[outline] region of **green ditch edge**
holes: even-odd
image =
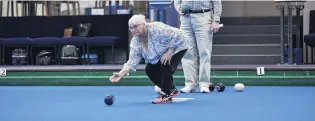
[[[118,83],[111,83],[108,78],[112,75],[113,71],[66,71],[64,72],[60,71],[50,72],[30,71],[18,72],[14,72],[8,72],[6,77],[0,77],[0,86],[151,86],[153,85],[146,75],[144,71],[139,71],[130,73],[130,75],[125,77]],[[266,71],[266,75],[258,76],[255,71],[211,71],[211,79],[212,83],[218,83],[220,82],[226,85],[233,85],[236,83],[244,83],[245,85],[262,86],[315,86],[315,71]],[[178,86],[184,86],[184,75],[182,71],[179,71],[174,74],[174,83]]]

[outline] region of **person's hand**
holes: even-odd
[[[180,13],[180,15],[184,16],[188,16],[190,14],[186,13]]]
[[[163,65],[166,65],[168,62],[169,66],[171,62],[171,56],[170,52],[166,51],[168,52],[164,53],[160,61]]]
[[[115,83],[116,82],[120,81],[122,77],[122,75],[118,73],[114,72],[112,76],[110,78],[111,82]]]
[[[114,83],[114,82],[118,82],[119,81],[128,73],[129,73],[130,70],[128,68],[124,68],[118,73],[119,72],[114,72],[112,76],[110,77],[110,81]]]
[[[179,10],[177,10],[178,14],[182,16],[188,16],[190,14],[188,13],[184,13],[182,12],[182,8],[179,8]]]
[[[213,22],[211,26],[212,31],[215,33],[219,31],[220,25],[218,22]]]

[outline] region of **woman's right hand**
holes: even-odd
[[[119,82],[121,80],[122,76],[118,73],[116,73],[114,72],[112,76],[110,78],[111,82],[116,83],[114,82]]]
[[[112,73],[114,74],[110,77],[110,81],[114,83],[115,82],[119,82],[121,79],[122,78],[128,73],[129,73],[129,69],[125,69],[127,68],[123,69],[118,73],[116,72]]]

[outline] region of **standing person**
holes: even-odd
[[[145,71],[150,80],[161,89],[161,93],[157,98],[152,101],[153,104],[157,104],[168,103],[172,102],[172,98],[178,95],[178,92],[176,88],[173,83],[173,75],[176,70],[178,65],[185,54],[188,48],[187,42],[189,38],[184,31],[170,26],[163,23],[159,22],[146,23],[144,15],[133,15],[130,19],[128,24],[130,30],[134,36],[131,40],[130,47],[130,51],[129,60],[124,65],[123,69],[118,73],[114,73],[110,78],[111,82],[117,82],[127,74],[131,71],[136,71],[136,67],[141,59],[144,58],[148,63],[146,64]]]
[[[205,93],[210,92],[209,88],[210,82],[210,77],[212,46],[212,40],[213,34],[219,30],[220,16],[221,16],[222,8],[221,0],[175,0],[174,3],[175,8],[180,15],[181,24],[180,28],[186,32],[190,38],[189,46],[190,46],[182,60],[182,64],[185,77],[185,87],[180,90],[180,92],[185,93],[195,92],[199,84],[200,92]],[[184,13],[184,11],[188,11]]]

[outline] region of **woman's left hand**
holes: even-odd
[[[168,63],[170,66],[171,60],[171,54],[169,52],[165,52],[167,53],[164,53],[160,61],[161,61],[162,64],[165,65]]]
[[[214,22],[213,22],[211,26],[211,28],[214,33],[218,32],[220,27],[219,24],[220,23]]]

